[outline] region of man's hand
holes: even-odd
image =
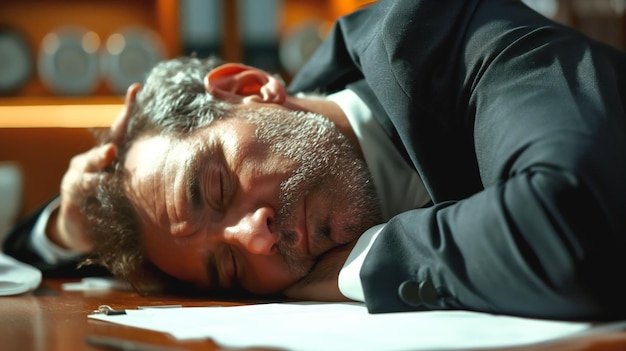
[[[352,301],[342,295],[339,289],[338,282],[339,273],[357,241],[335,248],[321,256],[312,272],[301,280],[284,291],[285,296],[292,299],[301,300],[326,301]]]
[[[138,84],[132,84],[126,92],[125,104],[113,123],[110,130],[110,143],[95,147],[81,154],[74,156],[71,161],[68,169],[64,175],[61,183],[60,192],[61,203],[59,208],[53,212],[46,226],[46,234],[52,242],[66,249],[79,253],[86,253],[91,250],[92,244],[86,235],[81,209],[86,196],[92,195],[99,181],[107,175],[102,171],[111,164],[117,157],[117,145],[123,140],[136,95],[142,86]]]
[[[85,253],[90,251],[92,246],[85,233],[81,211],[84,199],[92,194],[100,179],[105,176],[101,171],[111,163],[117,156],[117,148],[115,144],[109,143],[92,149],[84,153],[74,156],[71,161],[68,169],[64,175],[61,184],[61,205],[51,216],[46,229],[47,236],[56,244],[66,249],[76,252]]]

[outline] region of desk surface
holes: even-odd
[[[218,346],[210,340],[203,341],[181,342],[175,340],[166,334],[141,329],[126,327],[88,319],[87,315],[102,304],[107,304],[116,309],[133,308],[144,306],[179,304],[184,306],[241,305],[241,302],[172,298],[152,298],[142,297],[132,292],[110,291],[63,291],[60,286],[65,280],[45,279],[40,288],[33,293],[11,297],[0,297],[0,350],[23,351],[32,351],[105,350],[85,343],[85,338],[91,335],[121,338],[141,342],[174,347],[184,350],[219,350]],[[506,351],[626,351],[626,332],[612,332],[603,334],[560,340],[546,344],[516,348],[507,348]]]

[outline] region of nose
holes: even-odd
[[[226,240],[239,245],[252,254],[263,255],[272,255],[277,251],[278,233],[274,231],[274,222],[275,218],[274,211],[268,207],[260,207],[254,211],[243,216],[237,223],[224,229],[224,236]]]

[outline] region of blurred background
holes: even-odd
[[[336,18],[369,3],[374,0],[1,0],[0,5],[0,95],[8,96],[102,96],[123,94],[127,86],[133,82],[142,80],[147,71],[159,59],[194,53],[203,57],[214,53],[228,61],[242,62],[290,77],[316,47]]]
[[[201,57],[215,54],[228,61],[241,62],[281,74],[287,82],[317,47],[336,18],[368,4],[375,0],[0,0],[0,235],[10,221],[20,218],[35,209],[57,193],[60,180],[71,156],[90,148],[94,142],[89,129],[93,127],[106,128],[119,111],[123,93],[129,84],[142,80],[152,65],[161,59],[194,53]],[[626,0],[523,0],[530,6],[544,15],[581,31],[598,40],[626,50]],[[9,197],[4,189],[14,189]]]
[[[287,81],[316,48],[336,18],[374,1],[370,0],[1,0],[0,5],[0,96],[101,96],[122,94],[130,83],[141,80],[149,68],[158,60],[175,56],[194,53],[200,56],[216,54],[228,61],[242,62],[285,75]],[[524,0],[527,4],[546,16],[573,27],[611,45],[622,48],[626,47],[625,20],[626,0]]]

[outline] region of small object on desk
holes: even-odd
[[[184,306],[180,305],[157,305],[153,306],[139,306],[136,308],[140,310],[149,309],[153,309],[172,308],[181,308]]]
[[[94,314],[115,315],[122,315],[126,314],[126,310],[123,309],[119,310],[114,309],[107,305],[100,305],[97,310],[92,311]],[[137,308],[138,310],[157,309],[180,308],[184,307],[181,305],[157,305],[153,306],[138,306]]]
[[[113,278],[103,277],[85,277],[80,282],[70,283],[66,283],[62,284],[62,289],[65,291],[78,291],[101,290],[107,290],[111,289],[113,290],[128,291],[132,290],[131,286],[127,283],[118,280]]]
[[[115,315],[122,315],[126,314],[126,313],[124,309],[118,310],[114,309],[107,305],[100,305],[97,310],[94,310],[93,313],[96,314]]]
[[[97,336],[88,336],[84,339],[89,345],[104,347],[109,349],[129,351],[184,351],[181,348],[171,347],[145,343],[124,339],[111,337]]]

